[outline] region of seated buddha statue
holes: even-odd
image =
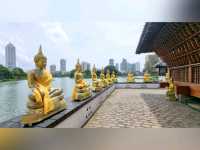
[[[92,94],[89,86],[90,86],[84,79],[80,63],[79,62],[79,58],[76,65],[76,67],[74,76],[75,82],[75,87],[74,85],[72,96],[72,100],[77,101],[81,101],[86,99],[92,95],[90,94]]]
[[[152,82],[152,80],[150,74],[147,72],[144,73],[144,78],[143,78],[145,83]]]
[[[108,83],[110,86],[113,82],[110,75],[110,70],[108,69],[106,73],[106,78],[108,82]]]
[[[127,76],[127,81],[128,83],[132,83],[136,81],[135,80],[134,76],[130,71]]]
[[[62,90],[60,89],[56,89],[52,88],[51,84],[53,79],[51,73],[46,69],[47,59],[43,54],[41,46],[40,46],[38,54],[34,57],[34,61],[37,68],[33,70],[28,73],[28,85],[31,90],[32,90],[32,94],[30,95],[29,96],[29,100],[27,104],[28,110],[27,114],[23,116],[22,116],[21,120],[22,124],[27,124],[31,125],[31,124],[39,122],[48,117],[66,108],[66,103],[64,99],[64,95]]]
[[[175,88],[172,78],[168,80],[169,82],[168,81],[169,85],[167,92],[167,95],[169,99],[170,100],[175,101],[176,99],[175,92]]]
[[[115,83],[118,81],[116,75],[115,76],[115,71],[113,71],[111,75],[112,82]]]
[[[105,80],[104,68],[102,68],[100,76],[100,79],[102,87],[104,88],[108,86],[108,82],[106,78]]]
[[[92,81],[92,91],[97,92],[101,91],[102,90],[102,86],[100,81],[99,81],[97,77],[95,65],[94,65],[91,73]]]
[[[168,82],[169,82],[170,75],[169,77],[169,72],[167,72],[165,76],[165,81]]]

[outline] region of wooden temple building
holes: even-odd
[[[179,95],[179,94],[188,96],[192,96],[200,98],[200,23],[159,23],[153,22],[155,23],[146,23],[137,48],[136,53],[137,54],[143,53],[154,52],[167,64],[168,70],[173,80],[176,87],[176,94]]]

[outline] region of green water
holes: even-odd
[[[0,122],[5,121],[14,117],[25,113],[26,111],[27,95],[31,92],[28,87],[27,85],[27,81],[25,80],[20,80],[22,81],[17,81],[1,82],[0,85]],[[65,97],[70,97],[72,92],[72,89],[74,84],[74,80],[70,78],[66,77],[67,78],[55,78],[53,82],[53,87],[55,87],[62,88],[64,91]],[[118,81],[123,82],[127,81],[126,80],[126,76],[125,78],[118,78]],[[91,83],[91,79],[87,79],[88,82]]]

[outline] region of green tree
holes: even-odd
[[[18,79],[22,79],[26,78],[27,75],[26,74],[23,70],[24,69],[18,68],[14,68],[12,71],[13,78]]]
[[[114,70],[115,74],[119,75],[118,74],[118,73],[117,69],[113,66],[109,65],[105,67],[104,70],[105,74],[106,73],[108,69],[109,70],[111,74]]]
[[[83,72],[84,76],[84,78],[91,78],[91,71],[89,70],[87,70]]]
[[[11,79],[12,77],[12,72],[7,68],[2,65],[0,65],[0,80]]]
[[[74,69],[70,71],[69,76],[70,78],[74,78],[75,70],[76,69]]]

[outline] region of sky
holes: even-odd
[[[0,0],[1,3],[0,8],[0,64],[5,64],[5,45],[10,42],[13,43],[16,48],[17,58],[17,66],[21,67],[27,70],[34,68],[33,56],[37,53],[40,44],[41,44],[44,52],[48,59],[48,65],[55,64],[57,65],[57,69],[59,69],[59,60],[62,58],[67,60],[67,70],[73,69],[78,58],[82,61],[86,61],[97,66],[97,69],[107,65],[109,58],[113,58],[116,63],[120,63],[124,57],[129,63],[140,62],[143,67],[145,55],[136,55],[135,53],[145,22],[149,21],[153,21],[161,18],[161,12],[166,6],[165,2],[160,2],[160,0],[79,0],[29,0],[16,0],[18,1],[8,0],[4,1]]]

